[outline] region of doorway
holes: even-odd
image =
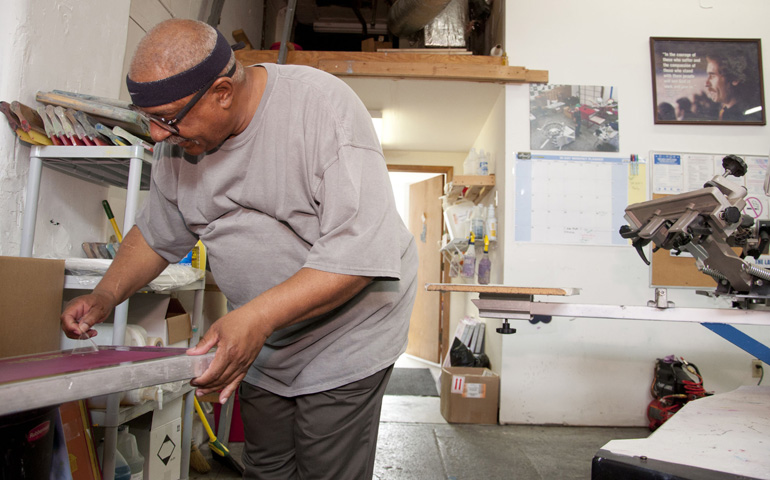
[[[445,293],[427,292],[423,286],[427,283],[445,283],[448,279],[448,270],[445,266],[440,250],[440,243],[444,230],[443,211],[439,197],[443,195],[444,185],[452,179],[453,168],[441,166],[388,165],[398,210],[417,243],[419,259],[417,295],[410,322],[407,354],[438,364],[448,350],[449,304]]]

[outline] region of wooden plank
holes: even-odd
[[[541,295],[564,296],[577,295],[580,289],[570,288],[526,287],[518,287],[502,285],[453,284],[441,284],[427,283],[425,287],[427,291],[452,292],[481,293],[524,295]]]
[[[500,57],[457,55],[440,55],[413,53],[367,52],[308,51],[288,51],[286,63],[291,64],[305,65],[317,67],[320,60],[359,61],[390,62],[422,63],[451,63],[505,66],[504,60]],[[235,52],[236,58],[245,65],[257,63],[277,63],[278,55],[278,50],[254,50],[248,51],[240,50]]]
[[[468,186],[495,186],[495,177],[493,173],[489,175],[456,175],[453,180],[453,184],[457,185]]]
[[[409,78],[459,80],[489,82],[522,83],[526,81],[526,68],[518,67],[494,65],[466,65],[451,63],[419,63],[383,61],[320,60],[318,68],[329,73],[344,76],[359,76]]]
[[[416,53],[420,54],[443,55],[473,55],[473,52],[459,48],[424,49],[399,49],[379,48],[375,51],[385,53]]]
[[[500,57],[450,54],[440,55],[425,53],[346,52],[288,51],[286,63],[290,64],[311,66],[339,76],[356,76],[398,78],[411,78],[506,83],[548,83],[548,72],[541,70],[529,70],[524,67],[505,65],[505,60]],[[241,50],[236,52],[236,57],[245,65],[277,62],[278,50]]]

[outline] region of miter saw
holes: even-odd
[[[629,205],[626,209],[625,219],[630,223],[620,228],[621,237],[630,239],[645,263],[650,264],[645,256],[643,247],[653,241],[655,251],[661,248],[677,253],[687,252],[695,258],[697,269],[715,279],[718,285],[714,292],[697,292],[715,296],[728,296],[733,298],[733,305],[740,308],[748,308],[754,305],[770,303],[770,270],[746,262],[747,257],[757,258],[766,252],[770,238],[770,221],[756,220],[742,212],[746,204],[747,188],[727,177],[741,177],[747,173],[746,163],[739,156],[729,155],[723,158],[724,174],[716,176],[706,183],[702,189]],[[742,249],[739,255],[735,249]]]

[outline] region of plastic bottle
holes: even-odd
[[[483,256],[479,262],[478,269],[478,283],[484,285],[489,284],[490,279],[491,263],[488,252],[489,240],[488,236],[484,236],[484,245]]]
[[[484,231],[485,227],[484,222],[484,214],[482,205],[478,205],[474,207],[473,212],[471,218],[471,229],[476,239],[482,239],[484,235]]]
[[[488,170],[488,154],[485,153],[483,149],[481,149],[478,158],[477,175],[488,175],[489,171]]]
[[[117,448],[114,453],[115,467],[114,480],[133,480],[131,469],[123,456]],[[97,447],[97,451],[100,467],[103,465],[104,451],[103,453],[104,445],[103,438]]]
[[[471,148],[471,149],[463,164],[463,173],[466,175],[475,175],[477,170],[478,161],[477,154],[475,148]]]
[[[459,252],[455,251],[451,257],[450,263],[449,276],[452,278],[459,276],[462,268],[461,266],[462,262],[462,256]]]
[[[493,242],[497,241],[497,221],[495,209],[494,205],[490,204],[487,211],[486,220],[486,234],[489,240]]]
[[[143,475],[144,458],[139,452],[135,436],[130,433],[127,425],[122,425],[118,427],[117,446],[117,450],[124,459],[130,470],[130,480],[143,480]],[[116,473],[116,479],[118,478]]]
[[[466,278],[473,278],[475,275],[476,260],[476,256],[474,244],[474,235],[471,231],[469,245],[463,257],[462,276]]]

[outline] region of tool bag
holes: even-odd
[[[653,381],[651,387],[651,393],[654,399],[648,404],[647,414],[650,430],[654,431],[689,401],[709,394],[704,390],[702,377],[697,367],[680,357],[676,358],[673,354],[663,358],[656,359]]]

